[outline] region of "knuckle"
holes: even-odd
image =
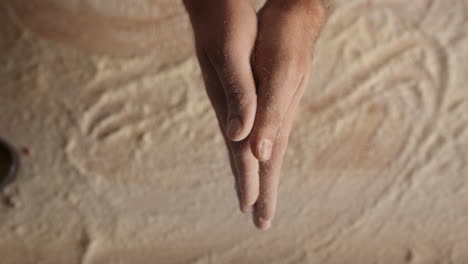
[[[237,87],[238,88],[231,89],[227,92],[227,97],[229,101],[229,104],[235,105],[239,105],[245,103],[245,96],[244,92]],[[229,85],[235,86],[235,84],[231,84]]]
[[[268,125],[276,128],[280,126],[282,122],[283,118],[283,116],[280,111],[276,109],[271,109],[273,110],[267,111],[266,115],[267,123]]]
[[[240,89],[233,89],[226,93],[228,94],[227,95],[229,107],[233,107],[241,109],[246,109],[253,105],[255,100],[256,95],[252,95]]]
[[[279,140],[277,140],[277,146],[282,156],[283,155],[284,155],[286,151],[288,144],[289,140],[289,136],[287,135],[279,135]]]
[[[285,129],[281,128],[280,130],[279,128],[277,135],[276,134],[276,139],[278,142],[279,146],[286,145],[288,141],[289,135]]]

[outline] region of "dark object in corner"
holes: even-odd
[[[13,180],[17,171],[18,167],[18,158],[17,154],[13,148],[8,144],[0,139],[0,190]]]

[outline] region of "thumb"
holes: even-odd
[[[250,57],[245,55],[237,56],[233,54],[213,63],[225,93],[228,110],[228,114],[226,128],[226,136],[233,141],[240,141],[246,138],[252,129],[256,114],[257,98],[254,78],[250,63]]]

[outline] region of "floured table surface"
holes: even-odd
[[[301,107],[300,117],[292,134],[281,181],[278,210],[272,229],[266,232],[256,231],[249,218],[238,211],[229,164],[211,107],[205,95],[199,68],[196,61],[188,19],[179,1],[127,1],[69,0],[7,0],[0,5],[0,136],[18,149],[21,157],[21,167],[15,181],[0,191],[0,255],[2,264],[52,263],[87,264],[110,263],[360,263],[468,263],[468,109],[467,0],[414,0],[337,1],[316,47],[311,80]]]

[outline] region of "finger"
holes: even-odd
[[[227,115],[226,103],[224,93],[222,89],[221,84],[218,78],[215,70],[214,70],[205,54],[199,49],[197,49],[197,55],[200,65],[202,72],[204,82],[206,87],[206,91],[216,115],[218,122],[219,127],[225,141],[226,146],[228,151],[231,170],[233,174],[236,193],[239,201],[241,199],[240,194],[240,190],[238,182],[236,163],[235,164],[234,156],[229,140],[224,136],[225,132],[225,127]]]
[[[216,114],[217,116],[218,124],[224,140],[228,153],[229,161],[232,174],[234,178],[234,186],[236,194],[237,197],[239,202],[239,206],[243,212],[246,212],[250,209],[248,208],[243,209],[242,197],[240,183],[239,174],[235,157],[235,153],[232,146],[233,141],[232,143],[225,135],[225,119],[226,121],[225,115],[226,111],[219,110],[214,112],[219,112],[224,113],[219,116]]]
[[[275,142],[275,138],[281,125],[290,104],[293,96],[300,84],[302,76],[296,72],[304,69],[297,66],[296,63],[280,59],[284,56],[279,55],[270,60],[263,57],[264,49],[256,54],[261,56],[257,59],[255,73],[258,78],[257,82],[258,90],[258,106],[254,126],[251,137],[251,147],[254,154],[260,161],[266,161],[270,159]]]
[[[225,142],[227,146],[229,153],[231,168],[235,177],[235,185],[241,211],[246,212],[250,211],[258,196],[259,190],[258,162],[253,155],[248,144],[248,140],[244,140],[239,142],[233,142],[224,136]],[[215,110],[220,128],[224,135],[225,135],[227,114],[226,100],[223,89],[221,87],[221,83],[214,69],[209,62],[204,54],[201,52],[198,54],[203,73],[208,96]]]
[[[251,50],[248,46],[247,49],[225,47],[224,53],[213,56],[212,63],[217,73],[225,93],[228,110],[228,118],[226,126],[226,136],[233,141],[239,141],[245,139],[251,131],[254,122],[257,103],[257,99],[254,79],[250,63],[250,58]]]
[[[218,75],[220,81],[224,89],[228,108],[228,118],[226,126],[226,134],[228,138],[234,141],[239,141],[245,139],[251,131],[255,117],[256,107],[256,92],[254,79],[250,61],[254,46],[257,34],[257,17],[256,12],[252,4],[248,1],[215,1],[218,11],[214,15],[222,14],[220,21],[225,23],[218,27],[217,37],[212,40],[219,49],[206,49],[207,56]],[[206,25],[210,28],[214,25]]]
[[[234,155],[232,149],[229,144],[230,143],[228,139],[225,137],[223,137],[225,141],[226,147],[227,147],[230,164],[232,174],[234,177],[234,186],[239,203],[240,203],[241,199],[241,193],[239,185],[239,179],[237,169],[235,164]],[[224,132],[223,128],[221,131]]]
[[[269,161],[260,163],[260,191],[259,196],[255,205],[254,214],[254,222],[257,227],[262,230],[266,230],[271,226],[271,222],[275,214],[276,209],[279,178],[284,156],[288,143],[290,134],[298,109],[300,100],[303,94],[305,85],[301,84],[301,86],[295,93],[288,109],[282,126],[279,130],[276,137],[276,143],[273,148],[272,152],[272,156]]]
[[[258,160],[254,157],[251,151],[250,145],[248,139],[238,142],[230,142],[231,147],[233,154],[238,174],[238,181],[240,192],[240,208],[242,212],[246,213],[252,211],[252,207],[255,203],[258,197],[259,193],[259,164]]]

